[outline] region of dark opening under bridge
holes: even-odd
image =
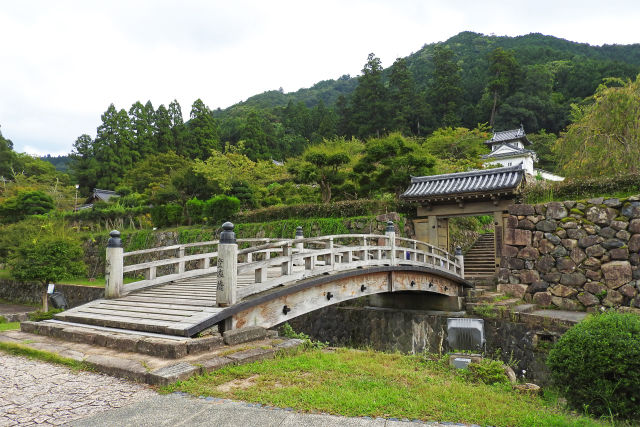
[[[445,297],[462,297],[464,287],[471,286],[465,281],[462,253],[453,255],[438,247],[416,240],[397,237],[393,223],[389,222],[384,235],[366,234],[351,234],[304,238],[299,227],[295,239],[236,239],[232,223],[225,223],[219,240],[170,246],[124,253],[118,231],[111,231],[107,251],[105,298],[56,314],[57,319],[71,322],[189,337],[215,325],[225,330],[251,326],[271,327],[303,314],[334,304],[368,295],[419,292]],[[124,285],[124,275],[141,277],[145,278]]]

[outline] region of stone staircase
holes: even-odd
[[[494,233],[488,233],[481,235],[467,252],[464,257],[465,279],[474,282],[477,287],[484,287],[495,283],[496,272],[495,265]]]

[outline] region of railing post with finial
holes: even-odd
[[[304,238],[303,229],[300,225],[296,229],[295,238],[296,240]],[[300,243],[296,243],[296,248],[298,253],[302,253],[304,249],[304,245],[303,242],[298,242]]]
[[[396,256],[395,227],[393,221],[389,220],[386,227],[385,231],[385,235],[389,241],[390,253],[390,265],[397,265]]]
[[[463,279],[464,277],[464,258],[461,247],[457,246],[455,250],[455,254],[456,260],[459,265],[460,271],[460,275]]]
[[[220,234],[218,249],[217,272],[217,279],[216,302],[218,306],[223,307],[229,306],[236,303],[237,293],[237,265],[238,247],[234,230],[234,224],[230,222],[225,222],[222,226],[223,231]]]
[[[105,278],[105,297],[109,299],[120,297],[123,283],[123,248],[120,231],[114,230],[110,232],[110,237],[107,244],[106,253]]]

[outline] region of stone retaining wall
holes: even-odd
[[[608,199],[596,198],[583,201],[553,202],[535,205],[514,205],[510,207],[504,234],[504,243],[498,278],[500,289],[542,306],[572,310],[595,311],[610,307],[625,307],[633,311],[640,309],[640,253],[640,197],[635,196],[624,199],[612,198]]]
[[[406,310],[342,305],[326,307],[293,319],[288,322],[295,331],[309,334],[312,339],[327,342],[333,346],[365,347],[381,351],[398,351],[403,353],[418,354],[425,352],[434,353],[444,353],[450,350],[447,343],[447,318],[461,316],[415,310]],[[551,344],[572,326],[571,322],[523,316],[523,319],[485,318],[486,355],[502,359],[506,363],[510,361],[516,364],[514,368],[519,377],[525,370],[527,380],[543,386],[548,383],[549,373],[545,363],[546,357]]]
[[[22,304],[33,305],[41,305],[42,285],[34,282],[27,283],[23,283],[7,279],[0,279],[0,299]],[[86,303],[104,297],[104,287],[97,287],[73,285],[61,285],[59,284],[55,286],[55,290],[63,294],[70,308],[72,308]]]

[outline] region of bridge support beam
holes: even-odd
[[[233,223],[227,222],[222,225],[223,230],[221,233],[218,247],[217,278],[216,302],[219,307],[226,307],[237,303],[237,263],[238,247],[236,240]]]
[[[106,253],[105,284],[105,297],[109,299],[118,298],[121,296],[123,281],[123,270],[124,266],[123,257],[123,247],[119,231],[114,230],[110,232],[110,237],[107,244]]]

